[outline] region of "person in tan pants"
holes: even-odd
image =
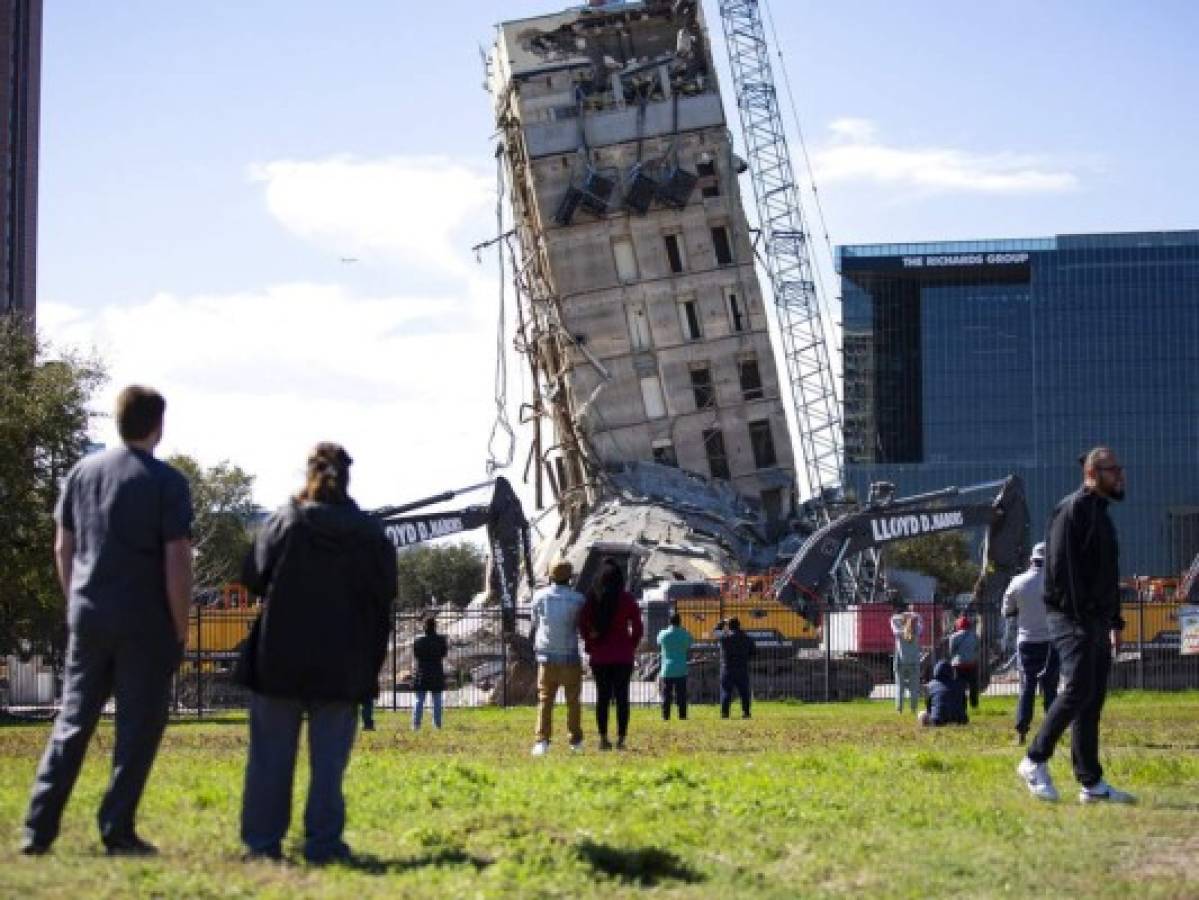
[[[532,633],[538,665],[539,710],[536,734],[537,740],[532,750],[533,756],[541,756],[548,752],[552,734],[552,710],[560,686],[563,690],[567,706],[567,722],[571,749],[576,752],[582,749],[583,735],[581,723],[581,657],[579,651],[579,615],[584,603],[584,597],[569,586],[574,571],[570,562],[556,561],[550,568],[550,585],[541,589],[535,594],[532,604]]]

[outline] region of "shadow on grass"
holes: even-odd
[[[598,871],[627,883],[645,887],[652,887],[664,881],[678,881],[690,884],[704,880],[704,876],[689,866],[673,853],[654,847],[632,848],[618,848],[585,840],[575,850],[582,860]]]
[[[477,872],[493,864],[493,860],[465,852],[459,848],[441,848],[417,856],[397,859],[386,859],[369,854],[356,853],[348,859],[337,861],[334,865],[372,875],[400,874],[423,868],[445,866],[471,865]]]

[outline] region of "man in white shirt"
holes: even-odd
[[[1002,611],[1004,616],[1015,620],[1017,631],[1017,655],[1021,686],[1016,712],[1017,745],[1024,745],[1033,716],[1037,688],[1039,683],[1042,695],[1043,709],[1047,711],[1056,697],[1059,680],[1059,660],[1050,638],[1044,599],[1044,571],[1045,543],[1038,543],[1033,549],[1028,570],[1013,578],[1004,596]]]

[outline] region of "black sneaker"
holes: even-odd
[[[1026,733],[1024,732],[1016,731],[1015,744],[1018,746],[1024,746],[1026,743]]]
[[[612,745],[608,738],[604,737],[601,737],[599,745],[599,749],[602,751],[608,751],[612,750]]]
[[[41,856],[47,854],[50,849],[50,844],[46,843],[42,843],[32,840],[25,840],[20,846],[20,853],[27,856]]]
[[[626,736],[619,736],[616,743],[616,750],[622,750],[626,749]]]
[[[271,850],[248,850],[243,853],[241,857],[241,861],[246,863],[257,862],[281,862],[283,858],[282,852],[276,848]]]
[[[114,856],[144,857],[157,855],[159,851],[155,846],[135,834],[118,838],[109,838],[104,841],[107,855]]]

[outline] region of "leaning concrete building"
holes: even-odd
[[[738,177],[745,165],[734,155],[701,11],[697,2],[606,2],[501,24],[488,70],[514,216],[523,348],[529,356],[536,392],[527,415],[533,421],[539,506],[543,476],[568,521],[578,524],[601,498],[605,474],[652,461],[705,477],[758,512],[768,534],[795,512],[795,470],[786,418]]]

